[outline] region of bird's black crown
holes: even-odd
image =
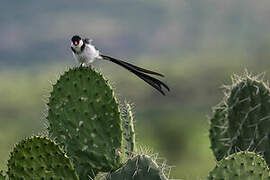
[[[75,41],[79,42],[81,39],[81,37],[77,35],[76,35],[72,37],[71,41],[74,43]]]

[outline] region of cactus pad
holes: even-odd
[[[112,173],[108,175],[107,180],[168,180],[162,171],[154,161],[149,157],[145,155],[139,155],[131,159],[129,159],[125,165],[119,169]]]
[[[263,158],[251,152],[239,152],[229,156],[218,162],[217,166],[211,171],[207,179],[210,180],[261,180],[265,180],[270,178],[269,170],[266,163]]]
[[[72,164],[70,160],[60,148],[54,142],[49,139],[41,137],[32,137],[32,138],[21,141],[14,149],[10,156],[8,163],[8,171],[7,173],[10,179],[19,180],[41,179],[48,180],[54,179],[71,180],[78,180],[78,177]]]
[[[129,103],[125,103],[125,105],[123,111],[122,119],[123,135],[125,148],[125,152],[128,158],[132,156],[135,152],[136,151],[135,136],[134,124],[133,115],[132,111],[131,106]]]
[[[213,118],[211,118],[211,126],[210,131],[211,147],[218,161],[219,160],[228,155],[243,150],[254,151],[262,154],[267,163],[270,164],[270,140],[269,142],[270,134],[270,94],[269,87],[261,80],[246,74],[244,77],[235,77],[233,80],[233,85],[229,87],[224,101],[215,109]]]
[[[213,151],[217,159],[217,160],[221,160],[227,153],[228,149],[226,148],[224,148],[226,141],[228,141],[227,128],[226,123],[227,125],[226,114],[226,105],[224,104],[219,104],[214,110],[214,115],[211,119],[210,135],[209,135],[211,142],[211,148]]]
[[[122,136],[122,129],[119,108],[111,88],[101,74],[87,67],[83,68],[74,68],[64,73],[53,87],[49,101],[48,106],[49,109],[47,118],[50,124],[49,129],[50,136],[56,139],[56,141],[65,146],[65,149],[68,155],[73,161],[76,169],[81,179],[93,178],[98,171],[109,171],[118,168],[120,165],[120,156]]]

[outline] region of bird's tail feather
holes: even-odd
[[[145,69],[131,64],[121,60],[117,59],[104,55],[99,55],[104,59],[109,60],[116,63],[115,61],[116,61],[122,64],[125,64],[125,68],[127,66],[138,71],[143,72],[149,74],[151,74],[163,77],[165,76],[161,74],[156,72]]]
[[[100,55],[104,60],[108,60],[121,66],[125,68],[136,75],[150,85],[157,90],[162,94],[165,95],[164,90],[163,92],[162,86],[166,88],[169,92],[170,91],[169,87],[166,84],[159,80],[148,75],[147,74],[152,74],[155,75],[159,76],[164,77],[162,74],[152,71],[139,67],[136,66],[118,59],[113,58],[105,55]],[[146,74],[144,73],[148,73]]]

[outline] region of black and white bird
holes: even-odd
[[[162,74],[142,68],[123,61],[119,59],[116,59],[112,57],[100,54],[99,50],[97,50],[90,39],[86,38],[84,39],[77,35],[76,35],[72,37],[71,42],[71,48],[73,55],[75,59],[80,65],[81,66],[85,67],[90,66],[93,61],[98,59],[103,60],[107,60],[117,64],[125,68],[143,80],[157,90],[162,94],[165,95],[163,88],[167,89],[167,91],[170,91],[169,87],[166,84],[159,80],[147,74],[156,75],[161,77],[165,77]]]

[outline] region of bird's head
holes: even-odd
[[[75,50],[79,50],[83,44],[83,41],[81,37],[77,35],[74,35],[71,40],[71,45]]]

